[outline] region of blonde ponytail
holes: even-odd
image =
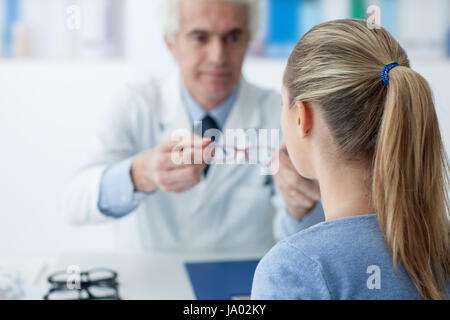
[[[373,181],[373,196],[379,222],[393,255],[395,265],[400,262],[415,284],[422,298],[427,299],[445,298],[446,281],[450,271],[448,223],[448,194],[448,162],[442,143],[430,88],[424,78],[408,67],[396,67],[389,72],[389,82],[384,110],[375,153]]]
[[[380,225],[392,254],[395,266],[400,263],[409,275],[423,299],[435,299],[446,298],[446,284],[450,275],[449,216],[449,164],[442,143],[430,88],[424,78],[410,69],[407,55],[395,39],[384,28],[370,30],[363,19],[344,19],[324,23],[314,27],[300,40],[288,60],[283,81],[292,105],[297,101],[317,101],[343,158],[373,164],[372,188],[374,205]],[[400,65],[389,71],[389,85],[382,82],[381,73],[384,65],[395,61]]]

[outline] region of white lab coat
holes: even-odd
[[[267,176],[261,175],[259,165],[211,165],[207,176],[194,188],[181,194],[166,193],[159,190],[145,199],[130,215],[134,215],[133,222],[141,246],[144,251],[226,251],[265,252],[275,243],[274,224],[276,215],[286,215],[285,207],[278,193],[274,192],[274,183],[267,184]],[[98,208],[99,187],[102,174],[106,167],[155,146],[171,137],[174,130],[181,129],[191,130],[192,126],[180,96],[180,76],[176,74],[162,81],[154,81],[129,87],[110,112],[99,133],[94,153],[87,164],[77,172],[67,191],[65,207],[73,224],[85,224],[115,220],[102,214]],[[223,129],[232,128],[280,128],[281,97],[278,93],[255,86],[242,79],[240,90],[235,104],[227,119]]]

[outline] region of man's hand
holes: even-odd
[[[298,174],[289,157],[285,152],[287,146],[283,145],[278,152],[279,160],[279,166],[277,171],[273,173],[274,181],[276,186],[280,192],[290,215],[296,219],[301,220],[312,208],[320,198],[320,191],[317,182],[304,178]]]
[[[133,160],[131,170],[131,175],[136,191],[140,192],[151,193],[159,189],[165,192],[181,193],[190,189],[199,183],[207,161],[210,160],[214,150],[210,139],[203,139],[197,135],[193,135],[180,138],[179,140],[173,139],[166,141],[151,149],[140,153]]]

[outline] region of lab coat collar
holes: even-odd
[[[220,128],[222,128],[229,114],[233,107],[234,107],[239,89],[240,83],[234,88],[232,92],[222,103],[208,113],[202,106],[200,106],[197,102],[190,94],[184,85],[184,81],[180,83],[182,101],[187,109],[192,125],[196,122],[200,121],[208,114],[214,119]]]

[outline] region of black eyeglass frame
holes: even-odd
[[[79,273],[80,277],[80,285],[86,284],[90,284],[104,283],[117,283],[117,276],[118,276],[117,272],[111,269],[105,268],[94,268],[89,270],[85,271]],[[67,285],[67,280],[61,281],[63,280],[55,280],[54,278],[61,275],[67,275],[67,271],[62,271],[54,273],[48,277],[48,282],[53,285]],[[111,276],[94,280],[89,279],[89,275],[96,272],[106,272],[111,274]]]
[[[68,299],[63,299],[66,300],[121,300],[117,287],[108,285],[109,286],[105,286],[114,291],[114,293],[109,295],[99,296],[94,295],[90,290],[90,287],[86,287],[78,289],[71,289],[60,287],[55,287],[51,288],[48,292],[43,298],[45,300],[53,300],[55,299],[51,299],[51,295],[56,292],[65,292],[63,291],[71,292],[76,291],[78,294],[78,298]],[[83,297],[83,292],[87,292],[87,297]]]
[[[51,274],[47,279],[51,286],[48,292],[44,297],[44,300],[49,300],[50,295],[55,292],[72,291],[78,291],[78,299],[73,300],[109,300],[113,299],[117,300],[121,299],[118,292],[118,286],[119,284],[117,280],[118,274],[116,271],[106,268],[94,268],[80,273],[80,288],[74,288],[72,289],[67,287],[68,281],[56,280],[54,279],[61,275],[67,275],[67,271],[61,271]],[[89,289],[91,287],[102,287],[114,290],[114,294],[99,297],[93,294]],[[89,279],[89,275],[96,272],[106,272],[111,274],[111,276],[93,280]],[[82,297],[83,292],[87,292],[87,298]]]

